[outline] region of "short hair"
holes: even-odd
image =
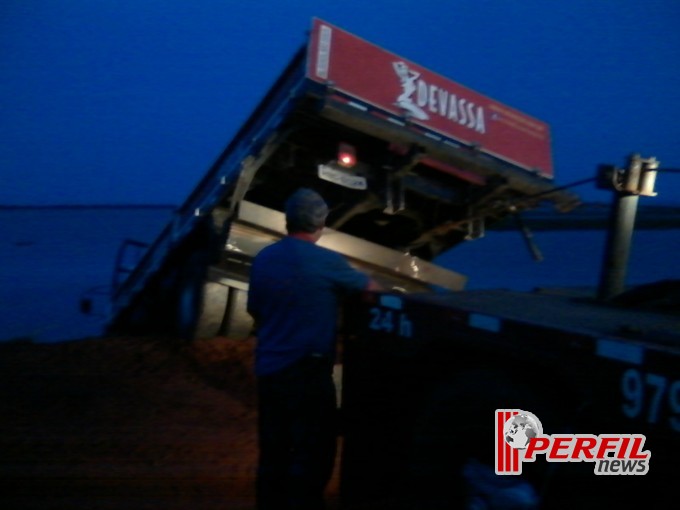
[[[320,194],[313,190],[308,188],[300,188],[289,197],[285,204],[286,227],[289,232],[314,232],[323,227],[329,212],[328,206]]]

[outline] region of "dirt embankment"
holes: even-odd
[[[253,509],[254,475],[256,464],[256,403],[254,377],[252,372],[253,342],[218,338],[180,347],[163,338],[106,338],[47,344],[24,342],[0,342],[0,509],[82,509]]]

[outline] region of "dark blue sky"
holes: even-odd
[[[0,8],[0,205],[93,204],[179,204],[200,179],[300,45],[304,43],[314,15],[473,89],[551,124],[556,181],[562,185],[593,176],[598,163],[624,164],[629,153],[656,156],[666,168],[680,168],[680,3],[676,0],[399,0],[290,0],[114,0],[5,0]],[[680,173],[659,176],[656,199],[645,199],[649,204],[680,203]],[[586,200],[609,201],[609,194],[588,185],[574,189]]]

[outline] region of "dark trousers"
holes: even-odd
[[[259,462],[257,476],[257,510],[319,510],[324,508],[324,490],[331,476],[336,452],[336,397],[332,374],[332,363],[325,359],[309,357],[299,361],[277,373],[259,377],[258,382],[259,414]]]

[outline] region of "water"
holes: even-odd
[[[169,208],[95,208],[83,209],[45,208],[0,210],[0,340],[27,338],[42,342],[53,342],[95,336],[102,334],[105,323],[105,310],[95,307],[95,315],[82,314],[78,306],[83,296],[95,296],[95,304],[104,302],[111,281],[118,248],[126,238],[150,243],[170,219],[173,210]],[[550,286],[597,287],[605,236],[604,231],[571,231],[537,232],[533,236],[544,257],[543,262],[534,262],[518,232],[489,232],[485,238],[466,243],[440,258],[439,262],[469,277],[467,288],[507,288],[521,290]],[[680,278],[677,255],[680,250],[680,229],[674,230],[640,230],[634,234],[627,283],[636,284],[668,278]]]
[[[521,290],[531,290],[538,287],[598,287],[606,238],[605,230],[574,230],[570,231],[544,231],[534,232],[533,239],[543,257],[540,262],[533,259],[519,231],[489,232],[484,238],[466,243],[438,258],[438,262],[468,276],[467,288],[503,288]],[[679,279],[680,273],[677,255],[680,250],[680,229],[666,230],[637,230],[633,236],[627,272],[626,285],[636,285],[664,279]]]
[[[95,315],[81,314],[79,305],[81,297],[88,295],[101,296],[109,290],[118,249],[124,239],[129,238],[144,242],[152,241],[171,217],[172,208],[41,208],[0,210],[0,336],[0,340],[19,338],[30,338],[36,341],[49,342],[80,338],[101,334],[104,326],[104,309],[95,310]]]

